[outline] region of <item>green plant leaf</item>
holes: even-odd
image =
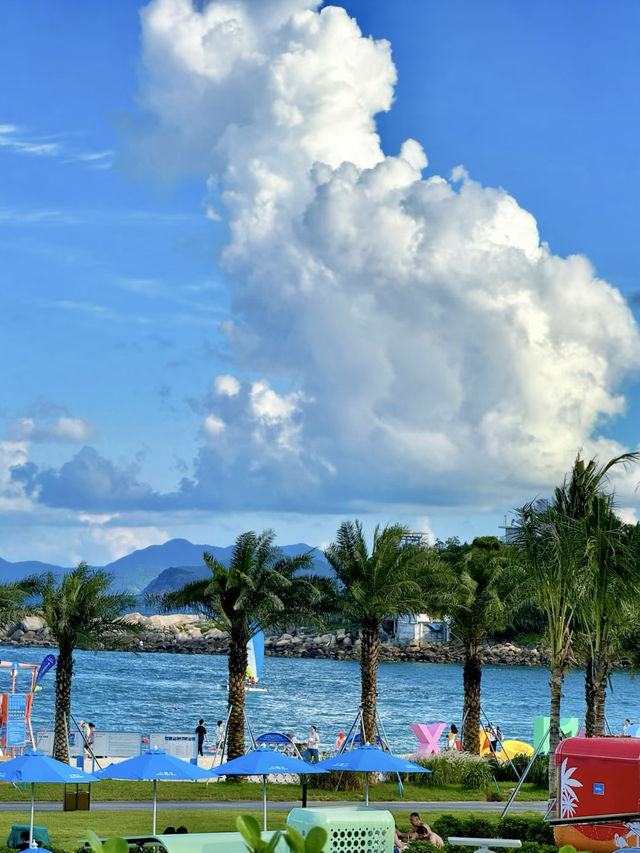
[[[320,853],[324,850],[328,835],[327,831],[322,827],[314,825],[306,836],[304,849],[305,853]]]
[[[249,815],[243,815],[236,818],[236,827],[246,841],[253,853],[260,850],[262,846],[260,828],[256,819]]]
[[[559,849],[558,853],[577,853],[576,849],[573,845],[567,844],[565,845],[564,845],[560,848]]]
[[[129,853],[129,846],[124,838],[120,837],[109,837],[103,844],[103,849],[104,853]]]
[[[284,834],[284,838],[290,850],[294,853],[304,853],[305,849],[305,841],[301,834],[293,828],[289,827],[288,826]]]
[[[91,849],[94,853],[103,853],[103,846],[102,842],[96,833],[92,830],[87,830],[86,833],[88,842]]]
[[[261,842],[264,846],[264,853],[274,853],[279,841],[282,836],[282,831],[278,830],[272,837],[270,841],[265,845],[265,843]]]

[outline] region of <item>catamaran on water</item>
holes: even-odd
[[[247,651],[248,661],[245,679],[245,690],[251,692],[256,692],[267,693],[267,688],[258,684],[262,674],[264,658],[264,633],[260,631],[252,637],[247,644]],[[228,690],[228,681],[219,686]]]

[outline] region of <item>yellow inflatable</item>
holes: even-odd
[[[518,740],[503,740],[501,743],[502,749],[496,752],[495,757],[499,760],[504,760],[513,759],[514,755],[519,754],[524,754],[528,757],[532,756],[534,752],[534,748],[528,743]],[[490,751],[488,738],[485,732],[481,732],[480,739],[480,754],[483,756],[490,756]]]

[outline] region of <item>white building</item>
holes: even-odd
[[[394,636],[397,643],[404,645],[414,642],[425,642],[429,641],[448,642],[449,638],[448,623],[444,620],[440,620],[425,614],[414,614],[416,615],[399,617],[394,620]]]

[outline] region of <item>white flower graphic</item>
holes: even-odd
[[[575,815],[576,807],[579,801],[579,797],[574,789],[582,787],[582,783],[572,776],[576,769],[576,767],[567,767],[568,759],[564,759],[561,766],[560,773],[560,817],[563,818],[573,817]]]
[[[628,831],[626,838],[627,839],[635,838],[635,843],[634,847],[636,848],[640,847],[640,821],[632,821],[624,824]]]

